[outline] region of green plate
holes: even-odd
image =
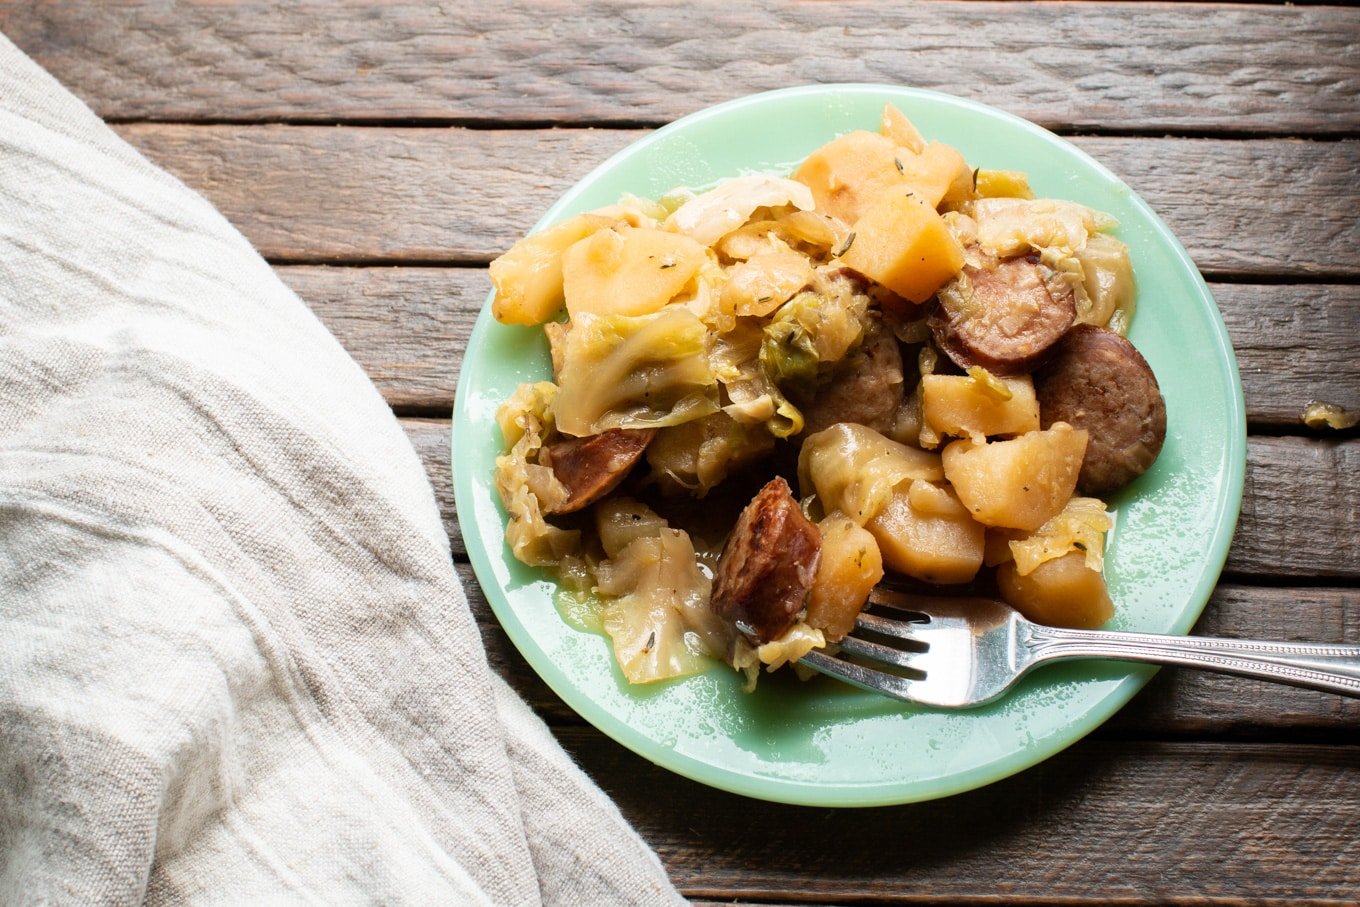
[[[660,766],[702,783],[757,798],[815,806],[865,806],[904,803],[954,794],[996,781],[1054,755],[1104,722],[1145,684],[1154,671],[1109,663],[1077,662],[1040,669],[997,705],[963,711],[926,710],[844,687],[824,677],[804,684],[784,673],[764,676],[755,694],[743,694],[738,676],[724,665],[687,679],[636,688],[623,681],[604,637],[575,630],[557,614],[545,576],[514,561],[503,541],[505,517],[491,482],[500,440],[493,413],[519,382],[545,379],[551,372],[542,331],[497,324],[487,304],[476,325],[463,363],[454,414],[452,464],[458,516],[474,570],[501,624],[532,667],[570,707],[610,737]],[[678,185],[700,186],[747,172],[783,172],[832,137],[854,129],[876,129],[884,102],[896,103],[927,137],[958,147],[973,166],[1026,170],[1037,195],[1071,199],[1116,216],[1119,237],[1130,245],[1139,289],[1131,339],[1153,366],[1167,401],[1169,432],[1161,457],[1147,474],[1110,501],[1117,519],[1105,564],[1117,614],[1110,627],[1180,634],[1188,633],[1209,598],[1225,560],[1240,505],[1245,463],[1244,403],[1233,352],[1214,300],[1185,250],[1149,206],[1108,170],[1062,139],[1011,114],[937,92],[875,85],[821,85],[757,94],[701,111],[655,132],[606,161],[553,205],[534,229],[615,201],[625,192],[654,197]]]

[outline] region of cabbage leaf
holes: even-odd
[[[687,308],[671,305],[656,314],[640,316],[580,314],[574,321],[565,342],[559,389],[554,405],[558,430],[582,438],[614,428],[642,428],[675,425],[710,414],[718,409],[714,377],[708,361],[708,333],[702,321]]]

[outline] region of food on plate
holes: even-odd
[[[1116,491],[1152,466],[1165,436],[1165,406],[1148,364],[1124,337],[1135,301],[1132,265],[1109,217],[1072,201],[1036,198],[1023,172],[973,169],[954,147],[923,137],[902,113],[889,105],[876,131],[851,131],[811,153],[789,176],[738,176],[699,194],[680,189],[656,201],[631,196],[524,238],[492,265],[493,315],[504,323],[543,327],[551,350],[553,380],[522,385],[496,414],[506,444],[494,480],[509,518],[505,537],[516,559],[554,572],[563,608],[608,634],[623,676],[639,684],[694,673],[717,658],[755,678],[850,633],[874,586],[888,578],[928,588],[992,591],[1035,620],[1071,626],[1099,626],[1114,612],[1102,575],[1105,538],[1114,524],[1100,496]]]
[[[1069,330],[1053,356],[1035,376],[1037,395],[1045,421],[1063,421],[1088,432],[1090,438],[1077,483],[1086,494],[1097,495],[1118,489],[1145,472],[1157,458],[1166,435],[1166,409],[1153,372],[1137,349],[1126,338],[1098,326],[1083,324]]]
[[[961,368],[981,367],[1000,377],[1030,371],[1065,334],[1076,318],[1073,289],[1034,257],[1009,259],[988,267],[964,266],[960,275],[941,295],[929,322],[937,346]]]
[[[766,484],[742,511],[724,545],[716,567],[710,602],[715,614],[733,623],[737,630],[757,644],[768,643],[787,633],[804,611],[820,563],[822,539],[818,528],[803,514],[786,481],[778,476]]]

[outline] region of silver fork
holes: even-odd
[[[1098,658],[1193,667],[1337,693],[1360,698],[1360,646],[1313,644],[1054,628],[1030,622],[1008,606],[992,599],[926,597],[880,587],[870,596],[870,603],[903,613],[894,619],[866,611],[858,617],[856,631],[840,641],[838,654],[815,650],[800,658],[802,664],[865,689],[915,703],[943,707],[972,707],[998,699],[1025,673],[1039,664],[1073,658]],[[847,654],[891,666],[898,670],[877,670],[846,659]]]

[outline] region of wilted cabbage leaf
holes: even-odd
[[[810,436],[803,442],[798,468],[801,493],[805,496],[815,492],[825,512],[840,510],[860,525],[864,525],[882,510],[899,484],[915,479],[943,482],[944,476],[939,455],[896,442],[863,425],[851,423],[840,423]]]
[[[552,404],[557,388],[550,382],[521,384],[510,398],[498,408],[496,417],[509,451],[496,458],[495,486],[510,517],[505,537],[517,560],[533,566],[556,566],[565,558],[576,555],[580,546],[579,531],[561,529],[548,523],[543,516],[543,506],[550,507],[566,499],[568,491],[549,468],[535,463],[539,450],[553,428]]]
[[[646,683],[696,673],[709,667],[708,657],[723,657],[726,631],[708,607],[710,581],[698,564],[689,535],[679,529],[658,528],[655,535],[641,535],[633,539],[614,557],[597,565],[597,591],[603,598],[600,605],[601,623],[610,637],[620,667],[630,683]]]
[[[685,307],[671,306],[653,315],[632,316],[580,314],[574,321],[565,343],[559,390],[554,405],[558,430],[580,438],[615,428],[638,428],[676,425],[718,410],[713,374],[708,362],[707,331],[702,321]]]
[[[665,222],[666,228],[685,234],[705,245],[712,245],[728,233],[741,227],[758,208],[775,208],[790,205],[800,210],[810,210],[816,205],[809,187],[789,179],[765,175],[752,175],[725,181],[717,187],[701,194],[681,205]]]
[[[1086,567],[1097,572],[1103,569],[1103,543],[1105,534],[1112,528],[1113,522],[1101,500],[1088,497],[1072,497],[1062,511],[1047,521],[1037,530],[1024,539],[1010,541],[1009,546],[1015,559],[1017,572],[1024,577],[1045,561],[1060,557],[1074,550],[1083,550]]]

